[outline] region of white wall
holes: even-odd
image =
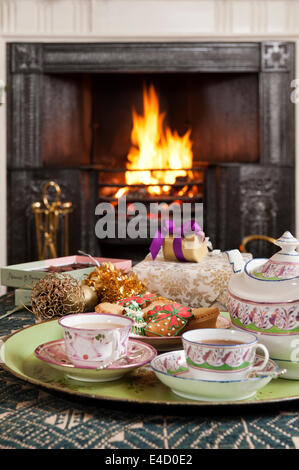
[[[7,42],[16,41],[76,41],[169,40],[258,40],[277,39],[295,41],[299,45],[299,0],[0,0],[0,79],[5,78],[5,46]],[[6,126],[5,117],[6,111],[5,106],[0,106],[0,266],[6,264]],[[299,204],[296,203],[297,237],[299,234]],[[296,134],[299,138],[299,118],[296,122]],[[296,201],[299,201],[299,190],[296,185]],[[299,46],[296,51],[297,64],[299,64]],[[299,103],[296,107],[296,114],[298,118]],[[297,166],[297,181],[299,181],[298,164]],[[296,157],[298,162],[299,155],[297,150]],[[295,74],[299,79],[299,72]]]

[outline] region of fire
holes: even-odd
[[[164,128],[164,123],[165,113],[160,113],[158,97],[152,84],[148,89],[144,86],[143,99],[144,114],[139,116],[133,108],[133,126],[131,134],[131,139],[132,145],[128,155],[127,170],[141,170],[139,171],[126,171],[126,182],[128,185],[137,184],[152,185],[147,188],[148,192],[154,195],[158,195],[169,192],[177,177],[188,177],[186,169],[192,168],[193,157],[192,148],[192,143],[190,139],[191,130],[188,130],[181,138],[175,130],[173,133],[169,127]],[[118,192],[116,196],[119,197],[124,194],[123,187]]]

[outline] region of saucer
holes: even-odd
[[[243,400],[254,397],[258,390],[268,384],[271,380],[270,376],[262,375],[251,378],[236,380],[216,381],[195,379],[191,376],[186,363],[185,352],[181,350],[162,354],[158,356],[151,361],[151,367],[160,381],[171,389],[173,393],[181,397],[194,400],[201,401],[218,402],[216,401],[226,402]],[[265,368],[265,372],[273,372],[278,370],[278,367],[274,361],[269,360]],[[263,360],[263,356],[256,356],[255,366],[259,365]]]
[[[182,336],[158,337],[151,337],[139,335],[131,333],[130,336],[131,339],[139,339],[145,343],[152,346],[160,352],[164,352],[173,351],[182,348]],[[220,314],[217,319],[216,328],[223,328],[227,329],[231,327],[231,320]]]
[[[66,374],[70,378],[83,381],[94,382],[104,382],[116,380],[135,369],[149,363],[158,353],[152,346],[136,340],[128,340],[128,352],[127,356],[116,361],[104,369],[99,369],[89,366],[79,368],[72,364],[68,358],[65,351],[65,344],[64,340],[53,340],[40,345],[35,349],[34,353],[37,358]]]
[[[276,362],[280,369],[286,369],[286,373],[282,376],[282,378],[292,380],[299,380],[299,362],[281,359],[273,358],[272,360]]]

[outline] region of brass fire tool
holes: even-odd
[[[60,219],[62,215],[64,230],[64,256],[69,256],[69,215],[72,211],[72,202],[61,202],[61,188],[55,181],[50,181],[44,185],[42,195],[42,202],[34,202],[31,207],[35,217],[36,234],[37,238],[38,255],[39,261],[50,257],[55,258],[58,256],[57,241]],[[50,203],[47,194],[49,187],[53,187],[56,192],[56,197],[54,201]]]

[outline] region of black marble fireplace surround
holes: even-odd
[[[95,234],[98,178],[94,163],[95,132],[91,120],[93,96],[90,92],[93,77],[116,79],[117,74],[128,77],[140,74],[165,77],[184,76],[184,80],[192,76],[193,88],[197,76],[199,85],[204,83],[207,91],[210,83],[225,83],[229,92],[221,91],[219,95],[226,97],[218,103],[229,128],[237,135],[243,135],[239,149],[228,150],[234,135],[221,135],[221,125],[214,139],[207,139],[200,148],[206,155],[194,155],[207,163],[204,180],[204,229],[216,247],[224,250],[237,247],[244,236],[259,233],[277,237],[287,230],[294,230],[294,180],[295,176],[294,107],[290,99],[291,89],[290,84],[294,77],[294,44],[289,42],[272,42],[125,43],[11,43],[7,45],[8,77],[8,152],[7,157],[8,199],[8,264],[17,263],[36,259],[35,226],[30,206],[33,201],[41,200],[41,189],[48,180],[55,180],[61,187],[64,200],[73,202],[74,209],[70,225],[70,253],[76,255],[78,248],[96,255],[141,258],[148,247],[137,240],[125,246],[120,239],[109,245],[100,243]],[[217,121],[217,99],[210,113],[196,125],[211,137],[208,127],[210,117],[215,114],[214,125]],[[230,96],[240,96],[239,119],[229,107]],[[255,255],[265,255],[265,249],[256,245]],[[229,83],[240,77],[240,90],[236,84],[231,90]],[[225,152],[217,152],[217,142],[224,142]],[[249,100],[251,83],[255,83],[254,98]],[[255,134],[248,137],[246,131],[248,127],[256,128]],[[206,90],[200,98],[211,96]],[[97,165],[101,165],[101,157],[97,156]]]

